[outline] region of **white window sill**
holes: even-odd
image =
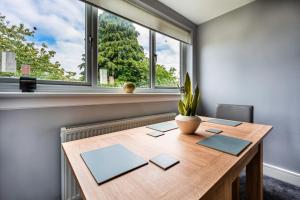
[[[79,106],[96,105],[115,104],[138,103],[147,102],[151,102],[178,101],[180,94],[178,93],[136,93],[132,94],[116,93],[65,93],[43,92],[26,93],[16,92],[0,92],[0,110],[7,110],[28,109],[39,108],[60,107]]]

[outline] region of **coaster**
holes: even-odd
[[[147,133],[147,135],[151,136],[157,138],[155,137],[159,137],[165,134],[163,132],[155,131],[153,132]]]
[[[163,169],[166,170],[172,167],[180,162],[180,161],[168,155],[164,154],[160,154],[160,155],[154,157],[149,160],[149,161]]]
[[[208,129],[205,131],[210,132],[216,134],[218,134],[224,131],[217,129]]]

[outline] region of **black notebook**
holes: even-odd
[[[177,126],[177,125],[171,122],[163,122],[161,123],[153,124],[146,127],[148,128],[162,132],[166,132],[171,130],[179,128]]]
[[[133,153],[120,144],[114,145],[102,148],[92,151],[81,153],[81,156],[92,174],[98,184],[101,184],[128,172],[148,164],[143,158]]]
[[[249,145],[253,142],[236,138],[222,135],[214,135],[198,142],[197,144],[201,145],[214,149],[227,153],[237,156]]]

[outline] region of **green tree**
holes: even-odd
[[[79,65],[78,66],[79,69],[81,70],[79,80],[81,81],[85,81],[86,79],[86,74],[87,76],[86,69],[86,54],[82,54],[82,58],[81,59],[82,63]]]
[[[46,44],[42,44],[41,48],[37,48],[34,42],[29,42],[29,38],[34,38],[34,31],[27,28],[22,24],[16,25],[12,25],[6,21],[6,17],[0,14],[0,51],[8,51],[16,53],[17,73],[0,73],[0,76],[21,76],[21,67],[23,64],[27,64],[31,66],[31,76],[36,77],[40,79],[53,80],[73,80],[76,73],[72,72],[68,72],[64,70],[59,62],[52,63],[51,60],[57,52],[49,50]]]
[[[135,83],[139,87],[147,87],[149,83],[149,59],[145,56],[143,47],[139,45],[138,39],[139,33],[131,22],[114,15],[107,12],[104,12],[99,15],[98,38],[98,70],[102,68],[107,69],[109,76],[113,76],[115,81],[115,86],[119,86],[128,81]],[[162,65],[157,65],[156,81],[159,85],[170,86],[177,85],[175,71],[175,67],[168,70]]]
[[[156,85],[168,87],[172,87],[177,86],[178,82],[178,81],[175,74],[176,70],[174,67],[171,67],[168,71],[163,65],[157,64],[156,65]]]
[[[147,71],[149,67],[148,66],[147,60],[144,54],[143,49],[139,44],[137,39],[139,34],[135,29],[132,23],[119,17],[118,17],[107,12],[103,12],[103,13],[99,15],[98,38],[98,65],[99,69],[102,68],[107,69],[109,76],[113,76],[118,85],[122,83],[128,81],[133,82],[137,84],[137,86],[143,86],[149,79]]]

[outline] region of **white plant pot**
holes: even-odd
[[[177,115],[175,118],[175,120],[182,134],[194,134],[201,122],[201,121],[200,117],[196,116],[189,116]]]

